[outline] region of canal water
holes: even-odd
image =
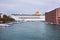
[[[47,24],[44,22],[23,22],[25,23],[14,24],[8,27],[0,27],[0,40],[60,40],[60,26],[58,25],[53,25],[55,24],[51,25],[53,24]]]

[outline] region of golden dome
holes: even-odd
[[[36,14],[34,15],[39,15],[41,13],[38,11],[34,13]]]

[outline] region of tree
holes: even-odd
[[[5,23],[14,22],[16,20],[6,15],[3,15],[3,18],[0,18],[0,21],[4,21],[2,22]]]

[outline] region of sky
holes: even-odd
[[[25,14],[33,14],[37,11],[38,11],[42,14],[44,14],[44,13],[54,9],[60,7],[60,0],[0,0],[0,13],[11,14],[17,13],[20,14],[18,13],[22,14],[20,13]]]

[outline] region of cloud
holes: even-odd
[[[14,9],[14,5],[10,4],[2,3],[0,3],[0,8],[4,8],[3,7],[7,9],[11,9],[10,10]]]
[[[5,10],[7,13],[7,10],[11,12],[12,14],[12,12],[15,13],[16,12],[17,13],[21,12],[26,13],[34,13],[36,11],[41,11],[43,13],[47,11],[49,11],[56,8],[60,6],[60,0],[0,0],[0,13],[1,11],[1,10]],[[2,11],[2,12],[3,12],[4,11]]]

